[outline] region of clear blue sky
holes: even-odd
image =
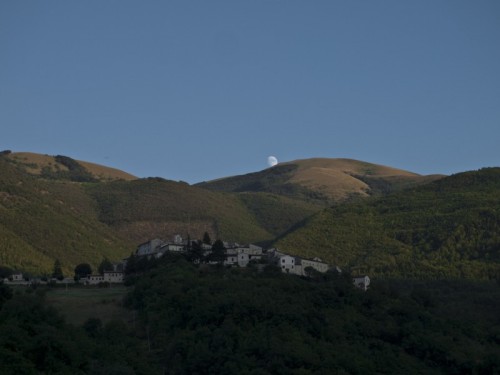
[[[0,149],[65,155],[122,169],[141,177],[157,176],[191,183],[266,169],[268,155],[274,155],[281,161],[315,157],[345,157],[397,167],[423,174],[456,172],[500,164],[500,0],[344,1],[245,0],[207,1],[52,0],[48,1],[0,1]]]

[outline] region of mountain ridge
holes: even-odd
[[[346,158],[312,158],[280,163],[264,170],[236,176],[231,176],[214,180],[202,182],[194,185],[217,191],[236,192],[265,191],[289,196],[300,195],[305,199],[327,203],[346,200],[356,197],[363,197],[423,184],[443,177],[443,175],[430,175],[424,176],[400,169]]]
[[[59,160],[60,155],[56,156],[47,155],[29,152],[9,152],[4,154],[7,158],[7,159],[23,168],[28,173],[37,176],[48,176],[50,173],[65,172],[69,171],[69,167]],[[132,180],[137,179],[137,177],[118,169],[94,163],[84,161],[76,160],[66,157],[68,159],[73,160],[80,165],[94,178],[98,180]]]

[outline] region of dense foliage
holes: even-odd
[[[500,287],[492,283],[475,284],[462,282],[421,283],[389,281],[375,285],[366,293],[353,288],[349,275],[326,274],[307,279],[285,275],[272,267],[259,272],[255,269],[226,269],[222,267],[196,266],[179,257],[172,256],[159,261],[152,269],[137,280],[134,291],[129,295],[128,304],[138,311],[152,351],[166,374],[304,374],[429,373],[494,373],[500,371]]]
[[[80,263],[75,267],[74,272],[74,276],[75,280],[80,280],[78,279],[84,278],[90,275],[92,275],[92,267],[87,263]]]
[[[112,321],[104,326],[98,318],[90,319],[82,328],[68,325],[57,311],[45,305],[43,295],[30,289],[13,295],[9,289],[0,283],[0,373],[4,375],[41,374],[154,374],[160,371],[151,364],[153,360],[145,342],[137,338],[129,327],[119,321]]]
[[[257,266],[243,269],[204,265],[196,266],[177,255],[168,255],[160,260],[151,260],[136,264],[134,272],[128,276],[134,285],[125,302],[135,313],[132,321],[111,320],[103,324],[98,316],[87,319],[81,327],[68,325],[57,311],[47,306],[40,289],[13,292],[0,282],[0,373],[7,374],[71,373],[76,374],[379,374],[383,373],[426,374],[492,374],[500,372],[500,285],[494,282],[387,280],[374,281],[367,293],[354,288],[350,276],[334,273],[313,273],[309,279],[283,274],[273,266],[261,269]]]
[[[281,239],[275,245],[298,255],[319,256],[329,262],[343,267],[354,268],[359,272],[389,276],[422,277],[426,278],[461,277],[481,279],[500,278],[500,168],[492,168],[451,176],[421,187],[381,197],[333,207],[320,213],[307,222],[303,227]]]

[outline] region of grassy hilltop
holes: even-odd
[[[219,179],[198,184],[198,186],[217,191],[236,192],[268,192],[321,204],[343,201],[353,198],[365,197],[387,193],[416,185],[423,184],[443,177],[438,175],[422,176],[411,172],[356,160],[346,159],[314,158],[283,163],[259,172]]]

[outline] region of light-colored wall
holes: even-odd
[[[242,267],[246,267],[248,265],[249,261],[249,255],[245,253],[239,253],[238,256],[238,266]]]
[[[311,267],[320,272],[324,273],[328,271],[328,264],[312,260],[304,259],[301,260],[302,268],[304,271],[307,267]]]
[[[238,258],[236,254],[231,254],[227,256],[225,262],[224,260],[224,265],[233,265],[238,263]]]
[[[100,275],[89,275],[87,279],[87,284],[93,285],[97,284],[101,282],[104,282],[104,276]]]
[[[247,247],[237,247],[236,250],[239,253],[243,253],[251,255],[261,255],[262,253],[262,248],[255,245],[250,245]]]
[[[180,252],[184,251],[184,246],[179,244],[168,244],[166,247],[168,251]]]
[[[104,272],[104,281],[112,283],[119,283],[123,282],[123,273],[121,272]]]
[[[147,255],[152,254],[157,251],[160,247],[162,242],[160,239],[153,239],[146,243],[139,245],[139,246],[136,253],[138,255]]]
[[[353,278],[354,285],[359,288],[366,291],[367,290],[369,285],[370,285],[370,280],[368,276],[360,276],[362,277],[357,277]]]
[[[286,255],[279,257],[279,260],[278,264],[282,272],[289,273],[297,273],[296,262],[295,258],[291,256],[287,255]]]

